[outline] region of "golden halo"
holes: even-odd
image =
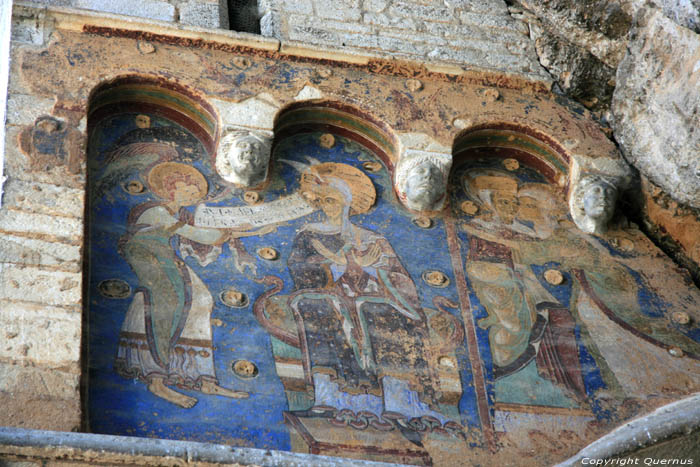
[[[170,199],[169,193],[173,189],[169,185],[177,181],[182,181],[188,184],[196,186],[199,189],[200,197],[204,198],[208,191],[208,184],[203,174],[192,166],[176,162],[165,162],[157,165],[152,168],[148,175],[148,184],[152,192],[159,197],[165,199]]]
[[[350,215],[365,213],[372,207],[376,199],[376,190],[370,178],[362,171],[352,166],[342,163],[327,162],[312,166],[309,169],[322,179],[329,177],[334,177],[343,180],[351,190],[352,196]],[[308,173],[304,173],[301,178],[300,187],[302,193],[314,193],[319,185],[323,185],[314,174]]]

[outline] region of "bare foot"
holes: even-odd
[[[249,398],[249,393],[245,392],[235,391],[222,387],[215,383],[211,381],[203,381],[200,391],[205,394],[218,395],[233,398]]]
[[[148,386],[148,390],[155,395],[184,408],[191,408],[197,403],[197,399],[177,392],[165,386],[163,378],[152,378]]]

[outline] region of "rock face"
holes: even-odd
[[[510,7],[511,14],[526,21],[530,27],[530,37],[534,40],[537,54],[541,65],[549,72],[566,95],[580,102],[590,109],[602,113],[609,109],[615,82],[615,70],[625,52],[626,36],[632,24],[632,18],[616,0],[523,0]]]
[[[638,16],[638,24],[631,30],[628,53],[618,67],[616,88],[613,96],[614,134],[626,158],[645,175],[677,200],[696,208],[700,208],[700,135],[695,131],[700,124],[700,94],[697,87],[700,74],[700,62],[696,59],[700,49],[700,36],[668,18],[659,9],[649,9]]]

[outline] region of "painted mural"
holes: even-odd
[[[448,208],[427,218],[408,211],[397,202],[388,169],[377,155],[342,132],[327,129],[286,135],[276,141],[266,182],[245,189],[218,176],[213,145],[189,126],[160,112],[124,112],[103,117],[91,130],[89,292],[89,423],[92,432],[200,441],[428,465],[446,465],[503,453],[514,456],[555,455],[560,438],[579,445],[642,410],[650,398],[700,389],[700,333],[697,291],[689,287],[672,293],[664,282],[672,272],[650,269],[655,251],[636,230],[617,230],[604,238],[581,234],[569,219],[562,191],[539,171],[513,158],[476,151],[457,159],[451,174]]]

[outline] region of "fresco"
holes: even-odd
[[[188,129],[158,113],[123,112],[102,119],[91,129],[89,256],[89,424],[92,432],[200,441],[428,465],[497,454],[526,455],[543,442],[554,445],[561,436],[579,437],[579,443],[641,410],[649,397],[700,389],[700,331],[695,290],[670,293],[661,275],[645,270],[654,250],[628,230],[601,239],[581,233],[569,219],[563,194],[538,171],[507,157],[462,157],[453,165],[447,208],[430,219],[407,211],[395,198],[389,172],[376,154],[337,131],[297,133],[276,141],[266,182],[243,188],[219,176],[211,149]]]

